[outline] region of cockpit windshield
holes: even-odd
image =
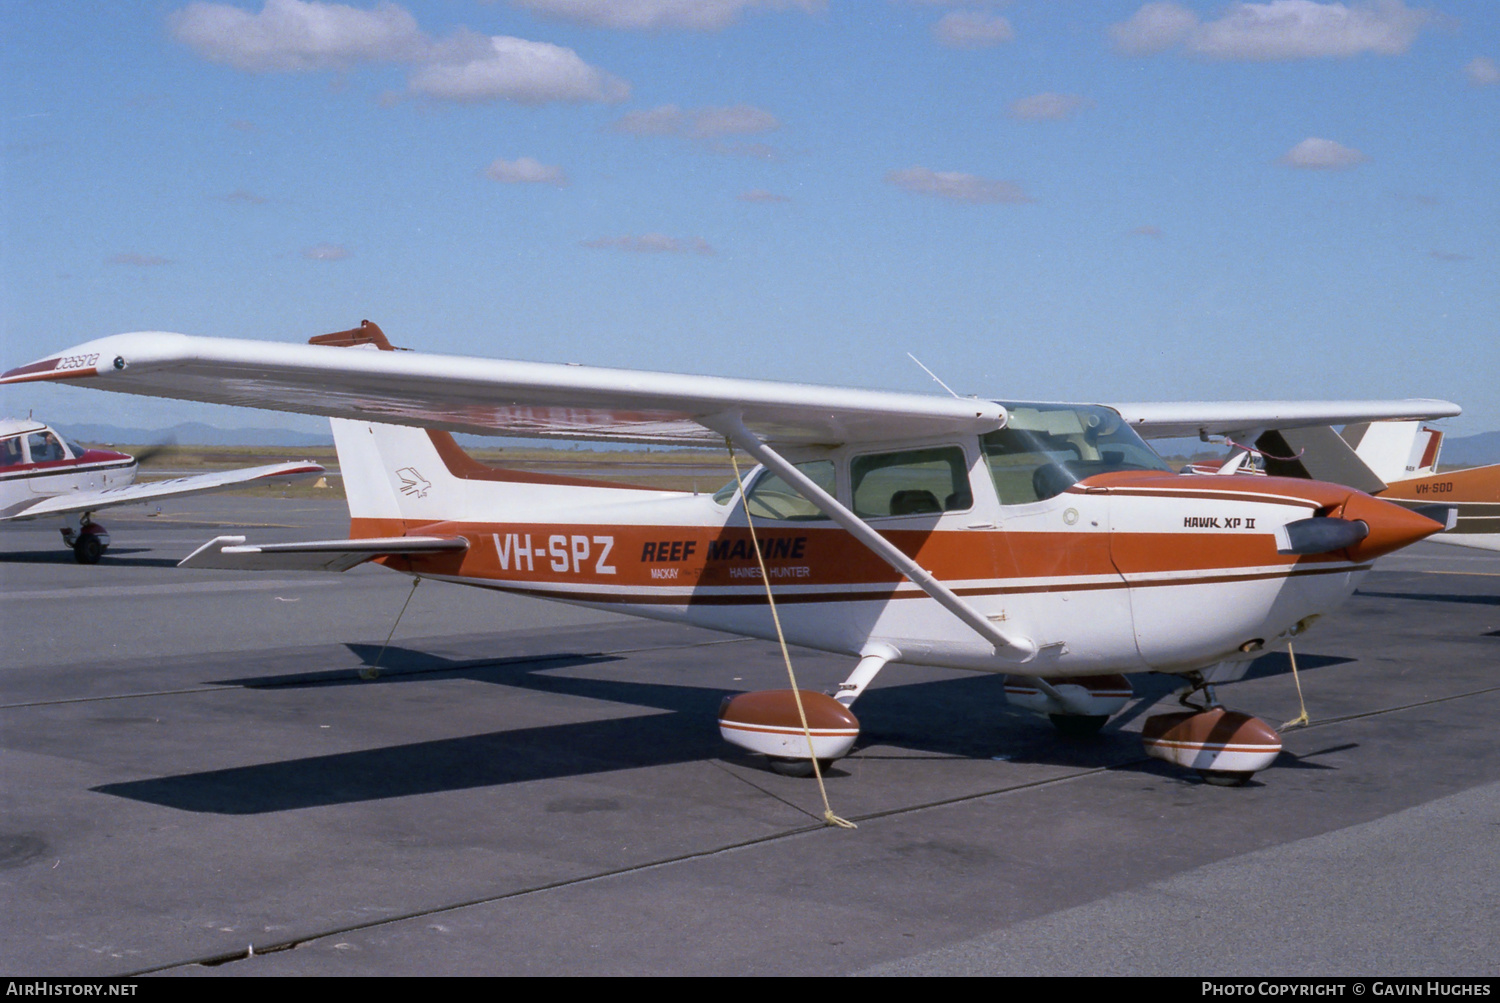
[[[1097,474],[1125,470],[1153,470],[1170,472],[1170,468],[1112,409],[1090,406],[1003,402],[1009,415],[1006,427],[980,437],[1001,504],[1020,504],[1052,498],[1078,481]]]

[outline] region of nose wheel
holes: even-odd
[[[1253,774],[1270,765],[1281,752],[1281,740],[1275,729],[1262,720],[1242,713],[1226,710],[1219,702],[1212,686],[1196,671],[1189,677],[1192,685],[1179,696],[1179,701],[1188,711],[1151,716],[1142,727],[1143,744],[1147,755],[1197,771],[1206,783],[1224,786],[1236,786],[1246,783]],[[1193,696],[1202,694],[1203,704],[1193,702]]]

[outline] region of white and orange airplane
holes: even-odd
[[[252,482],[277,483],[324,473],[324,467],[313,463],[287,463],[216,472],[136,484],[140,464],[134,456],[112,450],[85,447],[69,441],[49,427],[33,420],[0,419],[0,522],[78,514],[79,528],[62,527],[63,544],[71,549],[80,564],[96,564],[112,541],[107,530],[92,517],[100,509],[231,488]]]
[[[117,391],[330,416],[352,517],[349,538],[256,546],[239,536],[215,538],[181,562],[186,567],[344,570],[371,559],[400,572],[800,644],[857,658],[853,672],[832,696],[791,690],[740,694],[719,713],[723,735],[791,772],[847,754],[860,728],[850,708],[883,667],[893,662],[1008,674],[1010,700],[1052,717],[1065,731],[1097,728],[1131,696],[1127,673],[1167,672],[1184,678],[1183,712],[1149,718],[1143,733],[1149,753],[1220,779],[1241,780],[1275,760],[1281,741],[1269,724],[1220,706],[1213,684],[1239,678],[1259,653],[1286,645],[1349,595],[1377,558],[1441,530],[1442,523],[1347,487],[1300,478],[1178,476],[1144,443],[1137,430],[1179,435],[1393,419],[1430,420],[1460,412],[1443,400],[1099,405],[1005,402],[399,352],[369,322],[301,345],[135,332],[102,338],[5,373],[0,382],[51,381]],[[760,465],[712,496],[491,469],[457,447],[451,432],[740,448]]]

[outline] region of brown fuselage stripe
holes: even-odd
[[[123,461],[80,464],[68,461],[55,461],[60,465],[50,466],[43,466],[35,464],[19,465],[25,469],[7,468],[0,468],[0,480],[19,480],[38,477],[55,476],[65,474],[78,474],[127,468],[136,464],[133,459]]]
[[[764,590],[760,588],[742,595],[683,593],[670,594],[650,593],[591,592],[577,590],[553,590],[523,582],[489,579],[468,579],[467,583],[554,600],[609,604],[675,606],[730,606],[765,605]],[[1127,583],[1122,581],[1071,585],[957,588],[952,591],[961,596],[1014,595],[1053,592],[1076,592],[1228,583],[1368,571],[1371,565],[1346,565],[1342,567],[1294,569],[1286,571]],[[776,592],[776,602],[780,605],[839,602],[884,601],[927,598],[926,594],[916,589],[894,590],[888,591],[805,593]]]

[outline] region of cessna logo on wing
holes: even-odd
[[[431,485],[414,467],[403,467],[395,472],[401,482],[400,490],[402,494],[414,496],[418,498],[425,498],[427,492]]]

